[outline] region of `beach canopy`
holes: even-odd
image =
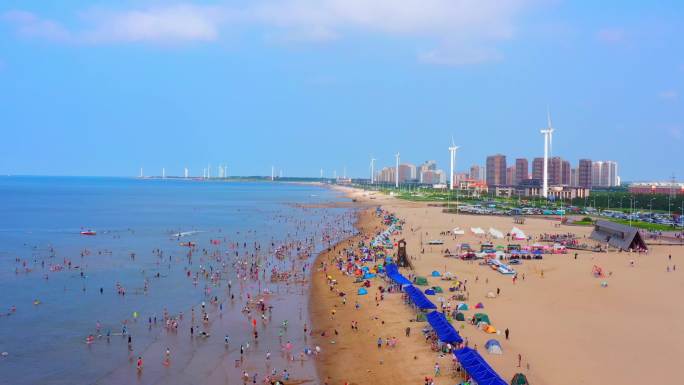
[[[429,313],[428,313],[426,317],[428,322],[435,331],[440,341],[447,343],[459,343],[463,342],[463,340],[455,329],[447,320],[443,313],[434,311]]]
[[[485,322],[488,324],[491,324],[490,320],[487,314],[483,313],[476,313],[474,316],[476,323]]]
[[[480,302],[476,304],[475,308],[478,309],[483,309],[484,307],[484,305]]]
[[[411,281],[399,273],[397,265],[392,263],[388,263],[385,267],[387,277],[397,284],[402,285],[410,285]]]
[[[467,374],[471,376],[476,381],[478,385],[508,385],[491,367],[478,352],[465,346],[464,348],[454,351],[454,355],[457,359]]]
[[[499,342],[500,341],[498,341],[494,339],[490,339],[485,343],[485,347],[488,353],[493,354],[503,354],[503,351]]]
[[[440,277],[441,275],[442,274],[438,272],[440,271],[432,271],[431,275],[433,276],[431,277]]]
[[[407,294],[411,300],[418,308],[423,309],[436,309],[437,307],[418,289],[411,285],[409,285],[404,287],[404,290]]]

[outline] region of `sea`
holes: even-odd
[[[204,180],[85,177],[48,177],[0,176],[0,384],[242,384],[244,374],[262,384],[266,376],[281,378],[286,375],[300,383],[316,383],[315,351],[303,326],[311,330],[307,308],[309,279],[316,253],[354,233],[354,211],[329,204],[348,200],[335,191],[320,185],[270,182],[241,182]],[[263,299],[270,311],[245,310],[248,302]],[[271,281],[273,272],[292,274],[290,279]],[[167,327],[164,315],[179,325]],[[210,322],[200,319],[204,307]],[[143,359],[142,370],[137,369],[138,357]],[[82,235],[81,231],[93,231],[96,235]],[[244,272],[257,268],[255,275]]]

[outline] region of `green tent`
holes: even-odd
[[[486,323],[491,325],[490,319],[489,318],[487,314],[483,313],[477,313],[474,315],[476,322],[477,323],[482,322],[486,322]]]
[[[415,278],[415,284],[418,285],[424,286],[428,284],[428,282],[427,278],[418,276],[418,277]]]
[[[463,313],[459,312],[457,314],[456,312],[455,319],[457,321],[465,321],[465,317]]]
[[[513,377],[510,383],[512,385],[529,385],[529,383],[525,375],[521,373],[516,373]]]
[[[443,289],[441,287],[436,286],[434,287],[431,288],[436,292],[434,293],[443,293]]]

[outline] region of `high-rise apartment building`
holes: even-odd
[[[594,161],[592,164],[592,187],[612,187],[620,185],[620,179],[618,175],[618,167],[617,162],[611,161]]]
[[[592,161],[589,159],[579,159],[579,165],[577,171],[577,175],[576,186],[587,188],[592,188]]]
[[[485,179],[484,172],[483,168],[479,165],[472,165],[470,169],[470,179],[478,181],[482,181]]]
[[[521,181],[529,179],[529,171],[528,160],[525,158],[517,158],[515,165],[515,176],[514,180],[512,184],[516,185],[520,184]]]
[[[506,184],[509,185],[515,185],[516,172],[516,168],[514,164],[513,166],[507,167],[506,172]]]
[[[486,160],[486,179],[487,185],[492,186],[500,186],[506,184],[506,156],[501,154],[495,154],[497,155],[488,156]]]
[[[532,170],[532,179],[541,180],[543,179],[544,159],[545,158],[543,158],[538,157],[533,159]]]

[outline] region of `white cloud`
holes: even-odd
[[[18,33],[24,36],[36,38],[40,38],[55,41],[66,41],[72,38],[70,32],[57,22],[51,20],[43,19],[29,12],[21,11],[9,11],[2,14],[2,19],[15,25]]]
[[[666,101],[670,101],[678,99],[679,95],[679,93],[675,90],[667,90],[660,92],[658,95],[659,98]]]
[[[605,28],[598,31],[596,36],[598,40],[604,43],[613,44],[620,43],[624,41],[626,36],[624,29],[618,28]]]
[[[16,31],[22,36],[53,41],[81,44],[113,43],[120,42],[179,42],[216,40],[219,35],[219,28],[224,19],[222,9],[215,7],[202,7],[190,5],[177,5],[161,8],[153,8],[142,10],[112,11],[92,10],[80,13],[81,26],[69,28],[59,22],[42,18],[29,12],[19,11],[5,12],[3,18],[16,26]]]
[[[497,43],[514,37],[519,15],[534,4],[545,0],[253,0],[240,7],[225,2],[214,6],[181,4],[115,11],[92,10],[81,13],[78,25],[69,25],[21,11],[4,13],[4,18],[15,24],[17,32],[23,36],[83,44],[143,42],[165,43],[218,40],[224,28],[251,27],[264,28],[264,34],[278,41],[293,41],[326,42],[350,35],[360,36],[367,34],[398,38],[415,38],[439,48],[420,53],[419,58],[423,61],[440,64],[466,64],[498,59],[502,56],[496,49]]]

